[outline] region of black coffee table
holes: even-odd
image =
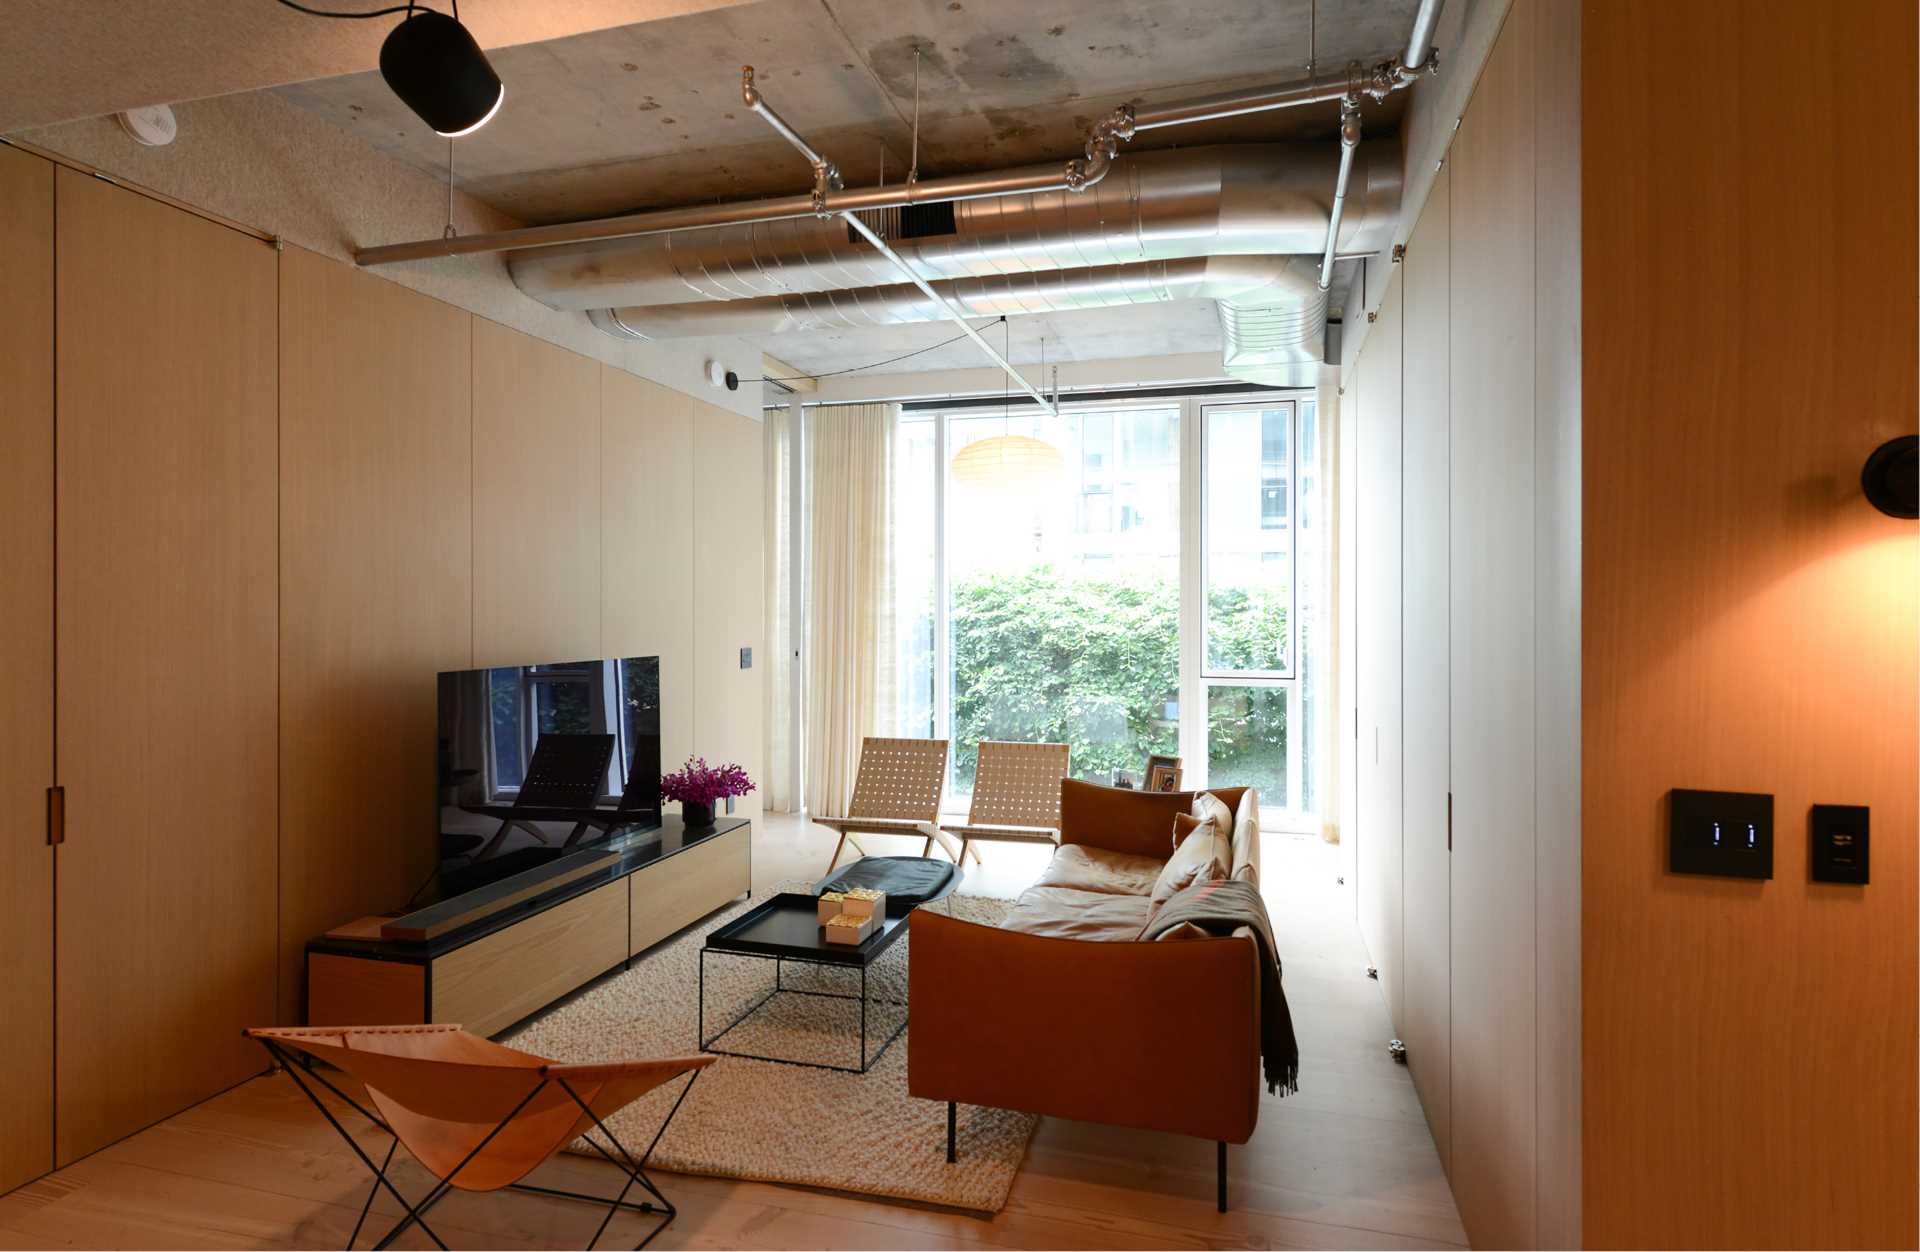
[[[905,934],[912,908],[950,895],[962,877],[957,866],[944,865],[952,874],[929,874],[928,868],[942,865],[919,858],[864,858],[816,885],[815,894],[781,893],[707,935],[700,955],[698,1030],[699,1047],[703,1052],[853,1073],[867,1073],[906,1028],[905,1016],[870,1056],[868,1052],[868,969]],[[723,1049],[715,1045],[773,999],[783,994],[860,1001],[859,1066],[837,1065]],[[705,965],[709,954],[774,960],[776,976],[775,988],[755,1001],[711,1037],[705,1031]],[[901,899],[889,893],[887,913],[876,930],[857,946],[827,943],[817,918],[817,894],[854,886],[886,888],[889,882],[903,890]],[[860,987],[858,995],[786,987],[783,972],[786,962],[859,971]],[[905,1000],[874,1002],[905,1008]],[[890,866],[886,862],[910,862],[914,865]]]

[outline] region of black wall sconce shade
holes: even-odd
[[[1862,471],[1861,484],[1868,501],[1883,513],[1896,518],[1911,519],[1920,517],[1920,436],[1910,434],[1894,438],[1876,448],[1866,461]]]
[[[488,122],[505,97],[503,85],[475,40],[457,19],[432,10],[417,9],[400,22],[383,42],[379,64],[384,79],[397,96],[438,133],[451,138],[470,133]]]

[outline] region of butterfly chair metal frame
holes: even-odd
[[[567,1070],[577,1077],[619,1067],[544,1064],[524,1053],[538,1067],[538,1082],[441,1178],[420,1203],[410,1203],[387,1174],[402,1136],[384,1119],[341,1090],[318,1069],[304,1063],[284,1044],[305,1039],[400,1032],[465,1034],[457,1024],[402,1027],[326,1027],[247,1031],[288,1075],[375,1177],[345,1247],[352,1250],[380,1190],[384,1188],[406,1213],[373,1247],[383,1249],[416,1224],[439,1249],[448,1248],[426,1222],[426,1214],[457,1185],[456,1178],[545,1091],[557,1086],[614,1148],[611,1152],[583,1129],[579,1137],[626,1176],[626,1183],[611,1201],[603,1196],[513,1181],[504,1184],[506,1189],[609,1206],[586,1249],[593,1249],[616,1213],[626,1211],[660,1218],[635,1249],[643,1249],[677,1217],[677,1210],[647,1174],[644,1168],[711,1057],[688,1057],[688,1080],[644,1153],[637,1161],[565,1075],[548,1071]],[[316,1082],[392,1139],[382,1161],[377,1166],[313,1087]],[[310,1059],[331,1060],[344,1046],[300,1050]],[[627,1196],[637,1184],[653,1200],[627,1201]],[[550,1151],[518,1178],[552,1156]]]

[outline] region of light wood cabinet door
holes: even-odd
[[[1403,655],[1404,799],[1402,909],[1403,929],[1402,1006],[1396,1020],[1442,1163],[1450,1163],[1450,1010],[1451,880],[1448,821],[1450,749],[1449,724],[1449,202],[1450,171],[1442,168],[1409,241],[1401,273],[1404,371]]]
[[[1403,866],[1402,813],[1402,437],[1401,282],[1389,286],[1362,352],[1366,383],[1359,399],[1357,517],[1359,747],[1358,751],[1359,924],[1393,1021],[1401,1021],[1403,1002],[1402,951]]]
[[[57,1159],[63,1164],[260,1071],[264,1059],[239,1031],[275,1020],[277,594],[275,254],[268,244],[64,168],[57,173],[57,776],[66,791],[66,841],[58,851],[57,974],[58,982]]]
[[[54,165],[16,150],[0,146],[0,378],[0,546],[0,723],[0,950],[6,957],[6,1027],[0,1031],[0,1193],[47,1171],[52,1164],[54,850],[47,843],[46,790],[53,780],[53,590],[54,586],[53,407]]]
[[[1535,1240],[1535,1019],[1534,472],[1534,118],[1533,5],[1510,10],[1451,151],[1450,538],[1450,734],[1454,801],[1451,900],[1452,1081],[1451,1178],[1461,1216],[1474,1246],[1533,1247]]]

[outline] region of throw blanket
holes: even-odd
[[[1281,981],[1281,968],[1271,931],[1269,917],[1256,887],[1243,881],[1227,880],[1198,883],[1174,894],[1149,921],[1140,938],[1149,942],[1183,924],[1191,924],[1213,935],[1229,936],[1242,926],[1249,927],[1257,940],[1261,977],[1261,1040],[1264,1071],[1270,1093],[1297,1093],[1298,1050]]]

